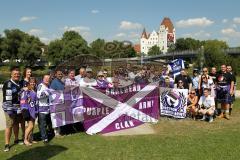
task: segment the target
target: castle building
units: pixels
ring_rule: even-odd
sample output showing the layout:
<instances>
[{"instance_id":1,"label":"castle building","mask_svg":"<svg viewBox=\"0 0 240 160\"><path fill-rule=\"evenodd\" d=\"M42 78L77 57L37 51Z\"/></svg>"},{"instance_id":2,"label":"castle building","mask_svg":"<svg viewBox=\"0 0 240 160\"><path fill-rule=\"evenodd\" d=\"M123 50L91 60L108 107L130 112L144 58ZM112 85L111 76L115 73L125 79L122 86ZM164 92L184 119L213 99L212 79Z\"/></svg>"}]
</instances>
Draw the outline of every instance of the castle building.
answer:
<instances>
[{"instance_id":1,"label":"castle building","mask_svg":"<svg viewBox=\"0 0 240 160\"><path fill-rule=\"evenodd\" d=\"M147 33L145 27L144 29L141 36L140 43L140 48L142 54L143 52L146 56L148 53L150 48L156 45L157 46L159 47L161 52L166 53L171 45L175 44L176 40L175 29L172 22L171 22L170 18L166 17L165 17L161 23L159 29L159 30L157 33L154 29L150 34Z\"/></svg>"}]
</instances>

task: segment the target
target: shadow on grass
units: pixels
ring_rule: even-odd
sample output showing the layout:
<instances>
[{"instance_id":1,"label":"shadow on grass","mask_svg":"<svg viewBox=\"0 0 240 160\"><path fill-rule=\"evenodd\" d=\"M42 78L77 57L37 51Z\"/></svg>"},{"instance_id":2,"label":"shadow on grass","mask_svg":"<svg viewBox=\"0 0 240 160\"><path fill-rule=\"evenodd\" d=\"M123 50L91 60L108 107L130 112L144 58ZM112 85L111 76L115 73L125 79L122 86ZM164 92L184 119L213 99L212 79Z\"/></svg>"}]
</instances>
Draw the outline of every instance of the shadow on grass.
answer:
<instances>
[{"instance_id":1,"label":"shadow on grass","mask_svg":"<svg viewBox=\"0 0 240 160\"><path fill-rule=\"evenodd\" d=\"M39 160L47 160L61 153L62 152L67 150L67 148L62 146L56 145L47 145L39 147L38 147L27 150L12 157L6 160L26 160L30 159Z\"/></svg>"}]
</instances>

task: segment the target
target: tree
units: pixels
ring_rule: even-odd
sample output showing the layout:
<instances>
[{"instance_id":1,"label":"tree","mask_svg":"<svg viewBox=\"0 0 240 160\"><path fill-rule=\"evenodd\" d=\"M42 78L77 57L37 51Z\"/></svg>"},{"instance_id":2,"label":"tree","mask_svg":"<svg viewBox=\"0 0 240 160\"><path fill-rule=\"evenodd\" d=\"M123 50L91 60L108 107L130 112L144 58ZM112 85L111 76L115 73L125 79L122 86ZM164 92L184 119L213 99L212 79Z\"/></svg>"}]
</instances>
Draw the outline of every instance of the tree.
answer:
<instances>
[{"instance_id":1,"label":"tree","mask_svg":"<svg viewBox=\"0 0 240 160\"><path fill-rule=\"evenodd\" d=\"M177 38L175 45L175 49L176 51L191 50L196 50L200 48L203 44L204 43L198 40L196 40L192 38L179 38L178 40Z\"/></svg>"},{"instance_id":2,"label":"tree","mask_svg":"<svg viewBox=\"0 0 240 160\"><path fill-rule=\"evenodd\" d=\"M78 32L72 31L66 31L63 35L63 37L59 40L57 40L50 42L48 49L47 57L55 64L57 64L63 61L78 55L83 54L89 54L89 48L87 45L87 43Z\"/></svg>"},{"instance_id":3,"label":"tree","mask_svg":"<svg viewBox=\"0 0 240 160\"><path fill-rule=\"evenodd\" d=\"M204 50L198 53L204 52L204 57L205 61L204 62L204 66L211 67L220 67L222 63L223 64L226 64L229 58L229 56L224 53L224 49L228 48L228 46L225 41L211 40L206 40L208 41L203 41L203 48ZM199 65L202 60L201 61L202 56L199 54L196 63Z\"/></svg>"},{"instance_id":4,"label":"tree","mask_svg":"<svg viewBox=\"0 0 240 160\"><path fill-rule=\"evenodd\" d=\"M5 33L5 37L3 39L1 47L2 49L2 56L1 54L2 59L10 59L12 62L14 59L18 59L18 50L23 40L26 35L27 34L23 32L18 29L14 29L12 30L5 30L4 33Z\"/></svg>"},{"instance_id":5,"label":"tree","mask_svg":"<svg viewBox=\"0 0 240 160\"><path fill-rule=\"evenodd\" d=\"M157 55L161 54L160 48L156 45L153 46L149 49L148 54L150 56Z\"/></svg>"},{"instance_id":6,"label":"tree","mask_svg":"<svg viewBox=\"0 0 240 160\"><path fill-rule=\"evenodd\" d=\"M62 40L57 40L59 39L52 41L51 41L48 46L48 49L47 56L51 62L53 62L55 64L59 62L63 61L62 48L63 50L63 44Z\"/></svg>"},{"instance_id":7,"label":"tree","mask_svg":"<svg viewBox=\"0 0 240 160\"><path fill-rule=\"evenodd\" d=\"M1 63L3 59L2 58L2 43L3 39L0 33L0 61Z\"/></svg>"},{"instance_id":8,"label":"tree","mask_svg":"<svg viewBox=\"0 0 240 160\"><path fill-rule=\"evenodd\" d=\"M42 51L41 46L43 46L43 44L39 39L39 38L33 36L27 35L25 35L23 40L20 44L19 48L18 49L18 57L27 64L31 66L33 66L41 56Z\"/></svg>"},{"instance_id":9,"label":"tree","mask_svg":"<svg viewBox=\"0 0 240 160\"><path fill-rule=\"evenodd\" d=\"M106 54L105 58L126 58L135 57L136 55L136 53L132 45L132 43L125 41L121 42L114 40L113 42L109 42L105 44L104 51L105 49Z\"/></svg>"},{"instance_id":10,"label":"tree","mask_svg":"<svg viewBox=\"0 0 240 160\"><path fill-rule=\"evenodd\" d=\"M105 45L106 44L104 39L98 39L94 41L90 44L91 50L90 52L98 57L102 57L100 58L106 57L106 53L104 49Z\"/></svg>"}]
</instances>

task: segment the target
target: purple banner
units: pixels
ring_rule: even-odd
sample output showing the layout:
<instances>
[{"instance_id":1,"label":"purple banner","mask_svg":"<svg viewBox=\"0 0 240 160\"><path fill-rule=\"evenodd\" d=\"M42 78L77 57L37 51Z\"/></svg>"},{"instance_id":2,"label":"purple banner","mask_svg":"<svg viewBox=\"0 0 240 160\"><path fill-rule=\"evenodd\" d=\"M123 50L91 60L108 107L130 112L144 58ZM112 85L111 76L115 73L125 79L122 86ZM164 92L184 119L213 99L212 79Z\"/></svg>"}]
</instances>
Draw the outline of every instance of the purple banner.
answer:
<instances>
[{"instance_id":1,"label":"purple banner","mask_svg":"<svg viewBox=\"0 0 240 160\"><path fill-rule=\"evenodd\" d=\"M69 124L75 123L83 120L83 115L84 109L82 105L83 101L81 92L79 87L69 88L71 87L66 87L64 91L61 91L51 90L51 94L49 98L50 104L50 109L51 117L53 128L63 126Z\"/></svg>"},{"instance_id":2,"label":"purple banner","mask_svg":"<svg viewBox=\"0 0 240 160\"><path fill-rule=\"evenodd\" d=\"M106 89L94 88L81 88L83 95L83 105L85 109L84 116L84 128L88 134L104 133L122 130L135 127L146 122L157 122L159 117L159 91L157 83L153 83L146 85L134 84L127 86L123 88L110 88Z\"/></svg>"}]
</instances>

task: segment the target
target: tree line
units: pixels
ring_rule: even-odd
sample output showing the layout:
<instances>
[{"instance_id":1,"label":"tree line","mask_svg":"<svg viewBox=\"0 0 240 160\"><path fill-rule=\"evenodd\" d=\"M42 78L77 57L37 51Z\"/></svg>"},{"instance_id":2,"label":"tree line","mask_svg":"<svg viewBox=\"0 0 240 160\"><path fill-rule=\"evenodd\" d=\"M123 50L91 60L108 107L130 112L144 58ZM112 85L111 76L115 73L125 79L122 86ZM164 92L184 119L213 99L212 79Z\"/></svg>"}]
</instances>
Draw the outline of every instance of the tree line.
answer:
<instances>
[{"instance_id":1,"label":"tree line","mask_svg":"<svg viewBox=\"0 0 240 160\"><path fill-rule=\"evenodd\" d=\"M68 59L81 54L91 54L96 56L100 58L121 58L136 57L137 55L135 51L131 42L127 41L114 41L108 42L103 39L97 39L89 44L87 42L78 32L72 31L67 31L63 34L61 38L52 41L47 45L41 42L39 38L24 32L18 29L6 29L4 32L4 36L0 35L0 60L1 62L7 59L12 62L17 59L22 61L20 62L32 66L34 66L38 60L46 59L49 63L50 61L54 66ZM169 52L175 51L192 50L199 50L199 56L195 60L195 64L199 66L201 62L205 66L211 67L214 66L219 66L223 63L232 64L234 68L240 68L237 62L239 58L234 57L224 54L223 50L229 47L227 43L223 41L217 40L206 40L202 41L191 38L178 38L175 44L169 47ZM162 54L158 46L154 46L149 50L149 55Z\"/></svg>"},{"instance_id":2,"label":"tree line","mask_svg":"<svg viewBox=\"0 0 240 160\"><path fill-rule=\"evenodd\" d=\"M103 39L98 39L94 41L88 45L87 41L77 32L73 31L66 31L60 39L53 40L47 45L41 42L39 38L28 34L18 29L14 29L10 30L6 29L4 32L5 37L0 35L0 61L9 60L11 63L17 60L21 60L21 62L33 66L38 60L45 59L52 63L54 66L72 57L82 54L91 54L96 56L100 58L120 58L135 57L136 53L131 42L123 41L124 42L117 41L107 42Z\"/></svg>"}]
</instances>

